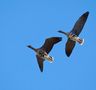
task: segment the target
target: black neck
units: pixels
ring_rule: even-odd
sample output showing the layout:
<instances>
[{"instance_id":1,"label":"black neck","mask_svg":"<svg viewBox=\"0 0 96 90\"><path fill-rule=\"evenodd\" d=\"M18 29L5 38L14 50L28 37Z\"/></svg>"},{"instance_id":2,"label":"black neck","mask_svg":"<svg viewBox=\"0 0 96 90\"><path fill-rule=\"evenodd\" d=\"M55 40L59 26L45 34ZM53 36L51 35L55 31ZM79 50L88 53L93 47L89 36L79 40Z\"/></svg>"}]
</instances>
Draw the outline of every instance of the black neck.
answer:
<instances>
[{"instance_id":1,"label":"black neck","mask_svg":"<svg viewBox=\"0 0 96 90\"><path fill-rule=\"evenodd\" d=\"M63 31L60 30L57 32L62 33L66 35L67 35L69 34Z\"/></svg>"},{"instance_id":2,"label":"black neck","mask_svg":"<svg viewBox=\"0 0 96 90\"><path fill-rule=\"evenodd\" d=\"M36 51L36 49L30 45L27 46L27 47L35 51Z\"/></svg>"}]
</instances>

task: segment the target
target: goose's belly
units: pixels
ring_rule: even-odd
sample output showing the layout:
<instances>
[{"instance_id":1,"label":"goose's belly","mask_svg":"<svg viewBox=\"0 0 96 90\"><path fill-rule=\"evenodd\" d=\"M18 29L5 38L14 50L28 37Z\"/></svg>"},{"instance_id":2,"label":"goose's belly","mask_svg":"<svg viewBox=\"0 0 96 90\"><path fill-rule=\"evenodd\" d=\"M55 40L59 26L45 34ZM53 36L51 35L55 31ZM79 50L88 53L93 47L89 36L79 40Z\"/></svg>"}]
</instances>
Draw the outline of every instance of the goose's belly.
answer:
<instances>
[{"instance_id":1,"label":"goose's belly","mask_svg":"<svg viewBox=\"0 0 96 90\"><path fill-rule=\"evenodd\" d=\"M84 39L80 39L79 37L71 37L73 38L69 38L72 40L79 43L81 45L85 44L84 43Z\"/></svg>"},{"instance_id":2,"label":"goose's belly","mask_svg":"<svg viewBox=\"0 0 96 90\"><path fill-rule=\"evenodd\" d=\"M71 37L70 39L76 42L78 39L78 37Z\"/></svg>"},{"instance_id":3,"label":"goose's belly","mask_svg":"<svg viewBox=\"0 0 96 90\"><path fill-rule=\"evenodd\" d=\"M41 50L38 50L37 55L43 59L45 59L49 61L49 62L53 62L54 58L48 55L45 51Z\"/></svg>"}]
</instances>

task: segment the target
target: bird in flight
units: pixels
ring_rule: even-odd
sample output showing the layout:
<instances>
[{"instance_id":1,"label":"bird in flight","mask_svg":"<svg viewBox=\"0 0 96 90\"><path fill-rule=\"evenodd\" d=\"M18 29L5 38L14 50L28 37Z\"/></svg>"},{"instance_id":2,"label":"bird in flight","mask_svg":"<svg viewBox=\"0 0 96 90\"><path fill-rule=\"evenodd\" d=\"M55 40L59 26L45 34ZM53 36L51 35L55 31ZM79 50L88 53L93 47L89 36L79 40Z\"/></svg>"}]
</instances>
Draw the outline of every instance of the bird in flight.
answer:
<instances>
[{"instance_id":1,"label":"bird in flight","mask_svg":"<svg viewBox=\"0 0 96 90\"><path fill-rule=\"evenodd\" d=\"M61 33L65 34L68 38L65 48L66 55L69 57L70 56L72 52L74 47L75 47L76 42L77 42L81 45L83 45L84 41L84 39L79 38L79 34L80 34L84 26L89 14L88 10L87 12L86 12L78 19L73 28L70 32L65 32L61 30L57 31L60 33Z\"/></svg>"},{"instance_id":2,"label":"bird in flight","mask_svg":"<svg viewBox=\"0 0 96 90\"><path fill-rule=\"evenodd\" d=\"M53 62L54 58L48 55L52 48L53 48L54 44L55 44L61 41L63 39L60 37L50 37L52 38L47 38L45 41L44 45L42 47L35 49L37 48L34 48L30 45L26 46L29 48L35 51L38 64L41 72L43 72L43 62L46 60L50 61L48 62Z\"/></svg>"}]
</instances>

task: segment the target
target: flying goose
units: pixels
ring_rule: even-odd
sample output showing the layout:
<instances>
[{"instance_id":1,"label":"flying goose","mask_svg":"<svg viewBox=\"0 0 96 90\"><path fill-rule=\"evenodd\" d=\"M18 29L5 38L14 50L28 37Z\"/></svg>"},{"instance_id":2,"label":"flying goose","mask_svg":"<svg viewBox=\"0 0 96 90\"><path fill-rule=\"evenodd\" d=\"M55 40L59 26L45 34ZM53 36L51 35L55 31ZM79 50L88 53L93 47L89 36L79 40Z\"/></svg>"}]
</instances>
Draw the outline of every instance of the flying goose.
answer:
<instances>
[{"instance_id":1,"label":"flying goose","mask_svg":"<svg viewBox=\"0 0 96 90\"><path fill-rule=\"evenodd\" d=\"M63 39L60 37L50 37L52 38L47 38L45 41L44 45L40 48L36 48L38 49L31 47L33 46L29 45L26 47L30 48L35 51L38 64L41 72L43 72L43 63L45 60L45 59L49 61L49 62L53 62L54 58L48 55L52 48L53 48L54 44L55 44L61 41Z\"/></svg>"},{"instance_id":2,"label":"flying goose","mask_svg":"<svg viewBox=\"0 0 96 90\"><path fill-rule=\"evenodd\" d=\"M85 40L78 37L81 32L88 17L89 13L88 11L86 12L78 19L73 28L70 32L65 32L60 30L57 32L65 34L68 38L65 49L66 55L69 57L71 55L72 51L75 46L76 42L77 42L82 45L83 45L84 41Z\"/></svg>"}]
</instances>

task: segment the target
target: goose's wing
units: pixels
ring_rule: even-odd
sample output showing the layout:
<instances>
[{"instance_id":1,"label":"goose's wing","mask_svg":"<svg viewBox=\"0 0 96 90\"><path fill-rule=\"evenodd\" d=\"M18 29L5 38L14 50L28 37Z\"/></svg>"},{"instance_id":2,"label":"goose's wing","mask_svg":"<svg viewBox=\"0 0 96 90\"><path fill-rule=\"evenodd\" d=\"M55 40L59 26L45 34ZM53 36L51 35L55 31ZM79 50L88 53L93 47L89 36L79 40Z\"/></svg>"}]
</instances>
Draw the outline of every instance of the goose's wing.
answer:
<instances>
[{"instance_id":1,"label":"goose's wing","mask_svg":"<svg viewBox=\"0 0 96 90\"><path fill-rule=\"evenodd\" d=\"M50 52L54 45L55 44L61 41L63 39L60 37L50 37L52 38L48 38L46 39L44 45L39 49L42 49L46 51L48 54Z\"/></svg>"},{"instance_id":2,"label":"goose's wing","mask_svg":"<svg viewBox=\"0 0 96 90\"><path fill-rule=\"evenodd\" d=\"M69 39L68 39L66 44L65 51L67 56L69 57L71 55L72 51L75 46L76 42Z\"/></svg>"},{"instance_id":3,"label":"goose's wing","mask_svg":"<svg viewBox=\"0 0 96 90\"><path fill-rule=\"evenodd\" d=\"M79 19L78 19L73 28L71 32L77 35L78 36L81 32L83 28L89 14L89 12L84 13Z\"/></svg>"},{"instance_id":4,"label":"goose's wing","mask_svg":"<svg viewBox=\"0 0 96 90\"><path fill-rule=\"evenodd\" d=\"M37 55L36 54L37 61L41 72L43 72L43 65L44 59L41 58Z\"/></svg>"}]
</instances>

